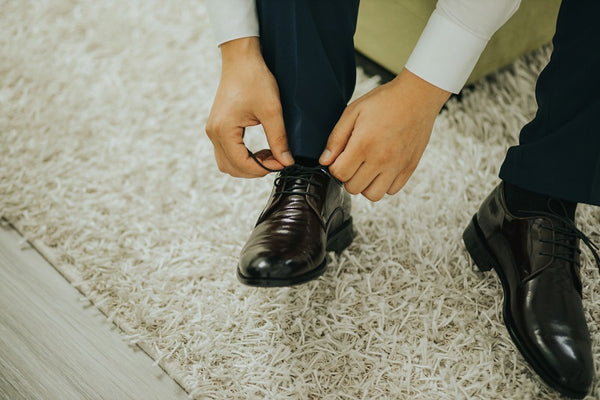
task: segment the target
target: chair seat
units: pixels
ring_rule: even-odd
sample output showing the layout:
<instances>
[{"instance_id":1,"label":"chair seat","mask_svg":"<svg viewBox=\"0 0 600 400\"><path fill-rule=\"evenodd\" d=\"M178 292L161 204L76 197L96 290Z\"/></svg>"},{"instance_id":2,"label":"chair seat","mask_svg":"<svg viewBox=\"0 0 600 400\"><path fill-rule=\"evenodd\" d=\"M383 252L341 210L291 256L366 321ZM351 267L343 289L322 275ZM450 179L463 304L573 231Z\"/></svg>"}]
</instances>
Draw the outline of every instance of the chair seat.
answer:
<instances>
[{"instance_id":1,"label":"chair seat","mask_svg":"<svg viewBox=\"0 0 600 400\"><path fill-rule=\"evenodd\" d=\"M355 47L361 53L386 69L396 74L401 71L435 7L437 0L363 0L360 4L355 41ZM513 17L492 37L467 82L471 83L500 68L511 63L520 56L551 42L555 29L560 0L523 0L520 7Z\"/></svg>"}]
</instances>

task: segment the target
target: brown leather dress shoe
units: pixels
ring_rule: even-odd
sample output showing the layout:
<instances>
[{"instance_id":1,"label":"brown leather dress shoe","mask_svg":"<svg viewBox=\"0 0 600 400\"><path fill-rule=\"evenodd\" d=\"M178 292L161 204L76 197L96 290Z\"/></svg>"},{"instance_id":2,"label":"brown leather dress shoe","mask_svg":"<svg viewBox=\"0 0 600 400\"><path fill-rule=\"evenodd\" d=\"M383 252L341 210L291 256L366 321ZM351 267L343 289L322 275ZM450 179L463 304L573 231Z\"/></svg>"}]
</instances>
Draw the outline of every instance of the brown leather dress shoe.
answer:
<instances>
[{"instance_id":1,"label":"brown leather dress shoe","mask_svg":"<svg viewBox=\"0 0 600 400\"><path fill-rule=\"evenodd\" d=\"M504 289L504 322L512 339L524 357L545 382L563 394L571 397L582 398L587 394L593 381L594 371L590 337L582 305L582 288L579 267L580 256L579 243L580 238L591 250L599 266L600 262L591 242L575 225L571 220L558 214L539 211L527 217L518 217L509 213L504 196L503 184L500 184L484 202L463 234L465 245L472 258L482 272L493 268L498 273Z\"/></svg>"},{"instance_id":2,"label":"brown leather dress shoe","mask_svg":"<svg viewBox=\"0 0 600 400\"><path fill-rule=\"evenodd\" d=\"M293 165L281 171L275 180L274 187L267 205L260 216L248 241L241 252L237 273L238 278L242 283L252 286L286 286L303 283L316 278L324 272L327 264L326 251L342 252L353 240L350 196L344 189L341 183L331 176L325 167L309 167Z\"/></svg>"}]
</instances>

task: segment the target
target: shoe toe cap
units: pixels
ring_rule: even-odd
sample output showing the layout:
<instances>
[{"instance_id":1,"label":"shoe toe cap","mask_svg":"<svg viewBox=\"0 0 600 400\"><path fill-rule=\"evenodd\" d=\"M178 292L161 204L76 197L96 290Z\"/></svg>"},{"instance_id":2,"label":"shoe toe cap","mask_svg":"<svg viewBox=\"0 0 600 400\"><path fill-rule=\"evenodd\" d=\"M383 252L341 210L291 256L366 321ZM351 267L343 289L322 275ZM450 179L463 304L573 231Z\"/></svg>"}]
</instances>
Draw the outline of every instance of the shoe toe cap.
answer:
<instances>
[{"instance_id":1,"label":"shoe toe cap","mask_svg":"<svg viewBox=\"0 0 600 400\"><path fill-rule=\"evenodd\" d=\"M293 275L295 263L291 260L267 255L259 255L252 257L241 257L239 265L239 273L246 278L257 279L278 279L287 278Z\"/></svg>"},{"instance_id":2,"label":"shoe toe cap","mask_svg":"<svg viewBox=\"0 0 600 400\"><path fill-rule=\"evenodd\" d=\"M553 381L555 382L568 393L579 398L584 397L588 392L593 382L594 374L594 368L591 347L589 340L577 340L562 336L556 336L551 339L546 341L547 359L551 371L549 375L553 375Z\"/></svg>"},{"instance_id":3,"label":"shoe toe cap","mask_svg":"<svg viewBox=\"0 0 600 400\"><path fill-rule=\"evenodd\" d=\"M573 352L571 348L566 350L563 355L559 370L559 380L560 384L571 392L578 393L583 397L587 394L590 389L593 382L594 372L593 360L591 354L591 350L586 352Z\"/></svg>"}]
</instances>

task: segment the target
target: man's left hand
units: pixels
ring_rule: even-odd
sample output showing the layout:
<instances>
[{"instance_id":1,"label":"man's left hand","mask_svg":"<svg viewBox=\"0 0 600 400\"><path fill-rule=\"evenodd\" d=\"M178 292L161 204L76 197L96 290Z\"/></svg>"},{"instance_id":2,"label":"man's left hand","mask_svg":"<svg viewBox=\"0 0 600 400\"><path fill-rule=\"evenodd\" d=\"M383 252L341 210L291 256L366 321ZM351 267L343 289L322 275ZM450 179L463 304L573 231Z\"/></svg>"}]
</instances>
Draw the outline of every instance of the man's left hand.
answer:
<instances>
[{"instance_id":1,"label":"man's left hand","mask_svg":"<svg viewBox=\"0 0 600 400\"><path fill-rule=\"evenodd\" d=\"M378 201L386 194L395 194L404 186L416 168L428 143L435 119L441 108L451 93L432 85L405 69L394 80L375 89L348 105L329 137L326 148L318 161L323 165L329 165L329 169L333 176L343 182L347 191L353 194L361 193L371 201Z\"/></svg>"}]
</instances>

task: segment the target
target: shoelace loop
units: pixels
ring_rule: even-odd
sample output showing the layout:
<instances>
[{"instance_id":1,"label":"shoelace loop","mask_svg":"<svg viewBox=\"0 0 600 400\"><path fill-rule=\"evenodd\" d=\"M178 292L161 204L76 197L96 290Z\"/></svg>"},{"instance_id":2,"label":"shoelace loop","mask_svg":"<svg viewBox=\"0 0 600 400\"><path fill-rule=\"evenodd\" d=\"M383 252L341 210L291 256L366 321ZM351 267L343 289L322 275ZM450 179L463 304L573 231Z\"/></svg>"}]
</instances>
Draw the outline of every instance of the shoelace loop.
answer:
<instances>
[{"instance_id":1,"label":"shoelace loop","mask_svg":"<svg viewBox=\"0 0 600 400\"><path fill-rule=\"evenodd\" d=\"M261 167L269 172L278 172L283 171L283 169L277 170L266 167L258 158L254 153L247 148L246 148L250 157Z\"/></svg>"},{"instance_id":2,"label":"shoelace loop","mask_svg":"<svg viewBox=\"0 0 600 400\"><path fill-rule=\"evenodd\" d=\"M276 188L282 188L282 190L276 190L274 194L275 195L285 194L304 195L312 196L318 200L320 196L307 190L309 185L321 186L322 184L311 178L313 174L320 172L331 176L326 168L319 165L313 167L309 167L296 164L278 170L270 169L263 164L254 153L247 149L249 156L260 166L264 169L270 172L280 172L280 175L275 179L274 184ZM294 182L290 188L285 189L288 182Z\"/></svg>"},{"instance_id":3,"label":"shoelace loop","mask_svg":"<svg viewBox=\"0 0 600 400\"><path fill-rule=\"evenodd\" d=\"M285 194L296 195L307 195L315 198L320 199L319 195L308 191L308 185L322 186L322 184L311 177L316 173L321 172L325 172L322 166L308 167L295 164L284 168L274 182L275 187L281 189L275 191L275 195ZM292 181L291 185L287 184Z\"/></svg>"}]
</instances>

